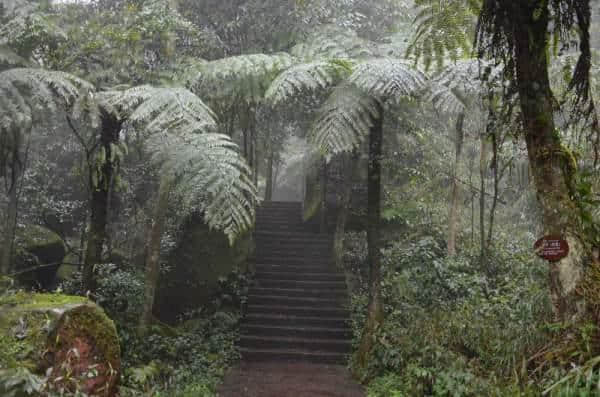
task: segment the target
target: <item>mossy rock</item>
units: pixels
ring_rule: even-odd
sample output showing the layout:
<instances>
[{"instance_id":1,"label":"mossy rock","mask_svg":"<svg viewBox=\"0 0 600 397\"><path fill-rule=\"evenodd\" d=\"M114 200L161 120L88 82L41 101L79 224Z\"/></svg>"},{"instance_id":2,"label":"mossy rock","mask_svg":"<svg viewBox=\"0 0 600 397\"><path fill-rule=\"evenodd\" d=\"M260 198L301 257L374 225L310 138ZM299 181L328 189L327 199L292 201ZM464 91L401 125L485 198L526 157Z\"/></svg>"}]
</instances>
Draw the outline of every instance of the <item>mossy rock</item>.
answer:
<instances>
[{"instance_id":1,"label":"mossy rock","mask_svg":"<svg viewBox=\"0 0 600 397\"><path fill-rule=\"evenodd\" d=\"M39 285L43 288L48 288L54 283L57 271L66 254L66 250L62 239L54 232L41 226L35 225L28 225L17 229L16 244L17 249L13 266L13 272L18 273L17 277L18 281L26 285ZM30 268L35 270L25 271Z\"/></svg>"},{"instance_id":2,"label":"mossy rock","mask_svg":"<svg viewBox=\"0 0 600 397\"><path fill-rule=\"evenodd\" d=\"M120 347L115 325L98 306L83 297L54 294L38 294L19 292L0 296L0 369L23 367L38 375L50 374L51 384L73 390L77 387L86 394L92 396L115 396L117 389L117 383L120 373Z\"/></svg>"},{"instance_id":3,"label":"mossy rock","mask_svg":"<svg viewBox=\"0 0 600 397\"><path fill-rule=\"evenodd\" d=\"M218 289L220 279L233 271L245 265L248 258L254 253L254 242L250 231L238 238L234 244L230 246L227 237L221 232L209 229L199 216L188 220L184 227L180 241L169 257L168 263L172 270L161 276L155 304L155 315L164 322L171 323L175 320L177 315L188 309L196 308L211 301Z\"/></svg>"}]
</instances>

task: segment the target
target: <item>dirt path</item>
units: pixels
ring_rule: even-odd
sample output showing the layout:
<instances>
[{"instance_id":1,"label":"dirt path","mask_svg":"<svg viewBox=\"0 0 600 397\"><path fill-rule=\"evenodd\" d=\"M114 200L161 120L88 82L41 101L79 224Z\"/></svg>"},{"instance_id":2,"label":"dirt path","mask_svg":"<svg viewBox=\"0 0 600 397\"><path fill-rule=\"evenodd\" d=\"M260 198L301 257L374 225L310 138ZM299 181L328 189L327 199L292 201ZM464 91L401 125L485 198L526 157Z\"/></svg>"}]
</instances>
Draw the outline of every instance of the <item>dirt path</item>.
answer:
<instances>
[{"instance_id":1,"label":"dirt path","mask_svg":"<svg viewBox=\"0 0 600 397\"><path fill-rule=\"evenodd\" d=\"M363 388L352 380L346 368L342 366L305 363L288 363L282 362L260 363L246 363L242 362L239 366L233 369L227 374L223 384L218 392L218 397L366 397Z\"/></svg>"}]
</instances>

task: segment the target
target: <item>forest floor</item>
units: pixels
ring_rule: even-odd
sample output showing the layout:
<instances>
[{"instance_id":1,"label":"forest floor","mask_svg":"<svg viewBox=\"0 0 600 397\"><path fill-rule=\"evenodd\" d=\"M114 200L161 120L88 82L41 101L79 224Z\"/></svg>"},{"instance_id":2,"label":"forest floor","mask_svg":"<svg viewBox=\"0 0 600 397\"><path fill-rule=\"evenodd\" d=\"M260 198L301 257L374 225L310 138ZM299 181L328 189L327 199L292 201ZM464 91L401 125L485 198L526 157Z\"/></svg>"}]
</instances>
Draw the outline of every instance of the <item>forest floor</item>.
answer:
<instances>
[{"instance_id":1,"label":"forest floor","mask_svg":"<svg viewBox=\"0 0 600 397\"><path fill-rule=\"evenodd\" d=\"M218 397L365 397L364 389L353 380L345 367L337 365L325 365L306 363L289 363L281 362L259 363L243 363L232 369L226 376L223 383L218 392Z\"/></svg>"}]
</instances>

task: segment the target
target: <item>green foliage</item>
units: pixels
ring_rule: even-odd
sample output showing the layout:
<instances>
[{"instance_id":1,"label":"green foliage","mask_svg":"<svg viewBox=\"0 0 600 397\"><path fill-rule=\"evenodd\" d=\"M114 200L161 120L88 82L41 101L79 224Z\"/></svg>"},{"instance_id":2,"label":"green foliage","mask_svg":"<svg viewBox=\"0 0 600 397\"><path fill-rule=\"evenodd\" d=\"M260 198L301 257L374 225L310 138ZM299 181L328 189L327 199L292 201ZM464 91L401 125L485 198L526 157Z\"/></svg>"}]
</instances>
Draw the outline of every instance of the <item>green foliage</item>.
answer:
<instances>
[{"instance_id":1,"label":"green foliage","mask_svg":"<svg viewBox=\"0 0 600 397\"><path fill-rule=\"evenodd\" d=\"M310 61L322 59L362 59L374 57L375 53L372 43L364 39L359 37L355 31L328 26L319 30L319 31L308 36L306 40L291 49L291 54L300 59L306 61Z\"/></svg>"},{"instance_id":2,"label":"green foliage","mask_svg":"<svg viewBox=\"0 0 600 397\"><path fill-rule=\"evenodd\" d=\"M13 130L30 128L33 122L42 122L39 117L51 112L55 112L59 110L66 110L75 103L78 97L91 91L92 87L87 82L67 73L55 71L48 71L40 69L21 68L7 70L0 73L0 133L7 134Z\"/></svg>"},{"instance_id":3,"label":"green foliage","mask_svg":"<svg viewBox=\"0 0 600 397\"><path fill-rule=\"evenodd\" d=\"M548 339L549 335L544 322L550 319L551 306L546 293L544 269L529 253L528 243L500 235L484 266L480 267L477 252L466 251L452 258L445 256L443 229L438 229L420 219L426 216L427 211L413 208L402 212L401 237L391 238L383 252L383 282L382 287L386 317L384 324L376 333L376 345L363 378L370 380L368 396L470 396L539 395L540 390L521 381L528 373L522 368ZM367 274L360 270L365 268L364 245L353 236L348 242L344 261L354 276L356 286L352 301L352 322L355 333L355 343L359 343L367 300ZM395 205L405 206L402 201Z\"/></svg>"},{"instance_id":4,"label":"green foliage","mask_svg":"<svg viewBox=\"0 0 600 397\"><path fill-rule=\"evenodd\" d=\"M462 57L469 55L472 49L471 45L476 19L480 6L480 0L454 0L441 2L433 0L416 0L415 5L420 9L414 21L416 28L407 51L407 56L414 58L415 62L423 61L426 71L434 61L438 69L442 68L447 60L455 62Z\"/></svg>"},{"instance_id":5,"label":"green foliage","mask_svg":"<svg viewBox=\"0 0 600 397\"><path fill-rule=\"evenodd\" d=\"M216 130L216 123L214 113L204 102L190 91L183 88L159 88L145 85L128 89L124 91L109 91L100 93L100 103L122 120L126 120L133 125L138 133L145 136L164 132L183 134L210 132Z\"/></svg>"},{"instance_id":6,"label":"green foliage","mask_svg":"<svg viewBox=\"0 0 600 397\"><path fill-rule=\"evenodd\" d=\"M173 177L175 181L175 192L182 205L181 219L196 210L202 211L209 226L223 231L231 241L238 235L252 226L254 221L254 206L256 199L256 189L250 177L251 171L239 154L235 143L226 135L207 133L216 129L216 122L212 111L194 93L182 88L157 88L144 86L121 91L113 91L101 94L101 103L119 117L127 120L140 136L153 164L161 167L162 177Z\"/></svg>"},{"instance_id":7,"label":"green foliage","mask_svg":"<svg viewBox=\"0 0 600 397\"><path fill-rule=\"evenodd\" d=\"M369 60L358 64L348 78L345 83L336 88L321 109L313 127L312 138L314 144L322 150L327 156L344 151L349 151L359 146L368 135L374 120L383 117L381 104L396 103L408 97L417 95L423 88L425 83L424 76L418 71L413 69L402 61L389 58Z\"/></svg>"},{"instance_id":8,"label":"green foliage","mask_svg":"<svg viewBox=\"0 0 600 397\"><path fill-rule=\"evenodd\" d=\"M265 95L265 98L274 104L280 103L290 97L296 97L301 94L308 95L312 93L325 92L332 87L340 83L343 78L347 77L352 70L352 65L351 61L333 60L327 61L317 61L293 66L283 72L272 82Z\"/></svg>"},{"instance_id":9,"label":"green foliage","mask_svg":"<svg viewBox=\"0 0 600 397\"><path fill-rule=\"evenodd\" d=\"M198 74L189 83L191 90L212 102L229 103L237 101L248 103L257 103L261 101L270 84L277 75L288 68L294 63L292 57L284 53L271 55L257 54L243 55L224 58L202 64L198 68Z\"/></svg>"},{"instance_id":10,"label":"green foliage","mask_svg":"<svg viewBox=\"0 0 600 397\"><path fill-rule=\"evenodd\" d=\"M486 82L498 77L498 72L496 69L493 76L490 76L491 65L483 60L467 59L457 61L446 67L431 80L431 91L430 98L435 108L442 112L449 114L458 114L463 112L468 109L473 109L473 105L479 104L480 109L485 99L487 85Z\"/></svg>"}]
</instances>

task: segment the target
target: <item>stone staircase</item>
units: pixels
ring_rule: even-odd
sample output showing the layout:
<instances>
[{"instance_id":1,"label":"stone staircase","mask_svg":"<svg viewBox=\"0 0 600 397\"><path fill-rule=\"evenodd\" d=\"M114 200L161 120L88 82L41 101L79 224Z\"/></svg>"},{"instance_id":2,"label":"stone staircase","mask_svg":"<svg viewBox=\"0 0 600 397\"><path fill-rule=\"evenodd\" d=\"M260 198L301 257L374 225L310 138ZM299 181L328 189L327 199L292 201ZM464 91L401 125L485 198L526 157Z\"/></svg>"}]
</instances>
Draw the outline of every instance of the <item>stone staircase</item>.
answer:
<instances>
[{"instance_id":1,"label":"stone staircase","mask_svg":"<svg viewBox=\"0 0 600 397\"><path fill-rule=\"evenodd\" d=\"M254 282L249 292L245 315L241 327L240 348L244 362L269 361L299 361L328 364L344 364L350 349L350 331L348 323L349 313L346 307L348 299L344 275L332 265L332 235L310 232L311 228L302 222L300 202L269 202L258 209L255 233L256 245L255 267L256 271Z\"/></svg>"}]
</instances>

